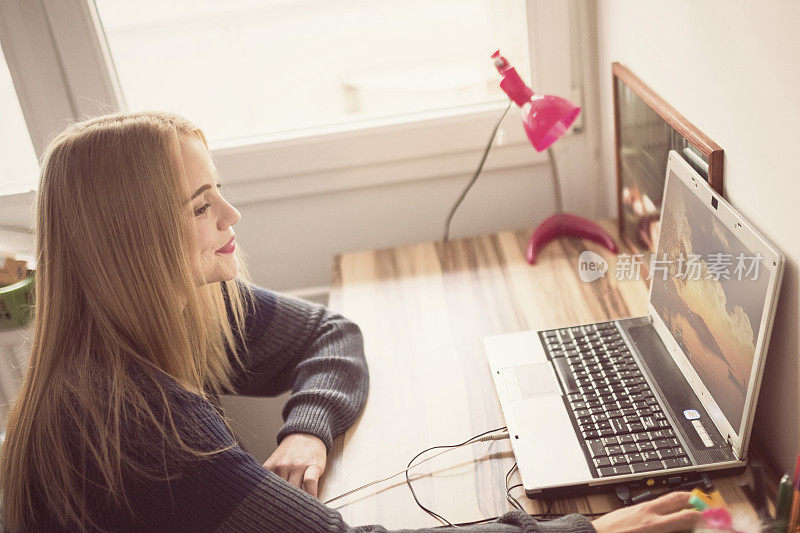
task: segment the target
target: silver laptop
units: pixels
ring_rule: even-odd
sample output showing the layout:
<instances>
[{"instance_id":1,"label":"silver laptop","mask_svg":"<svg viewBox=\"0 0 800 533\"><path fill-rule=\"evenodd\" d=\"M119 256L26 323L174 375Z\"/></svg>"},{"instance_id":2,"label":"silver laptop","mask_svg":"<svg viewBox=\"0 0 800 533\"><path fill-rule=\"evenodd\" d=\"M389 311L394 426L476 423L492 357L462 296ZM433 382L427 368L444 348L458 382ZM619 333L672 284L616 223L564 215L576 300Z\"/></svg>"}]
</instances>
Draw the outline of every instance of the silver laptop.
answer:
<instances>
[{"instance_id":1,"label":"silver laptop","mask_svg":"<svg viewBox=\"0 0 800 533\"><path fill-rule=\"evenodd\" d=\"M697 472L744 467L784 263L784 257L715 192L675 151L669 153L657 251L653 258L641 258L650 266L651 286L647 316L489 337L483 340L524 488L528 494L582 492L604 484L675 485L696 476ZM621 257L635 269L638 257ZM620 275L620 261L615 271L605 275Z\"/></svg>"}]
</instances>

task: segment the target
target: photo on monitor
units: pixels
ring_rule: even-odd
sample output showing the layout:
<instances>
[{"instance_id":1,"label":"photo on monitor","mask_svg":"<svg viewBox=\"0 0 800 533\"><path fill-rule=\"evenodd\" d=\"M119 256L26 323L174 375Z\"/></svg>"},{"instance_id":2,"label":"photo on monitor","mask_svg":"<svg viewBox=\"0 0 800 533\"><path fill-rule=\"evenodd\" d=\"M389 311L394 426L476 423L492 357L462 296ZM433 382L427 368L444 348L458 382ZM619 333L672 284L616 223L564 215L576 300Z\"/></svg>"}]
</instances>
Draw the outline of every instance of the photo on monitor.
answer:
<instances>
[{"instance_id":1,"label":"photo on monitor","mask_svg":"<svg viewBox=\"0 0 800 533\"><path fill-rule=\"evenodd\" d=\"M664 208L656 257L650 266L653 270L651 303L669 331L733 428L739 428L742 421L747 389L769 284L770 272L759 254L751 251L714 215L712 207L706 205L676 176L672 174L664 200Z\"/></svg>"}]
</instances>

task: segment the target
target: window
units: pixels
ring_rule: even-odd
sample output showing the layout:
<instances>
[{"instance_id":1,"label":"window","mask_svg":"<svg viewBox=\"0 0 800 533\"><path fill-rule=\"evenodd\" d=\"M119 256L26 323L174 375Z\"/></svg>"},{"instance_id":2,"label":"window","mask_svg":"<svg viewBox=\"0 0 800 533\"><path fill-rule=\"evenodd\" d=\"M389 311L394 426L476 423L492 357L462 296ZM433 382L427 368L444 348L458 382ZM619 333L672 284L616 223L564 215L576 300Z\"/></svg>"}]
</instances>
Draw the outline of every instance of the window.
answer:
<instances>
[{"instance_id":1,"label":"window","mask_svg":"<svg viewBox=\"0 0 800 533\"><path fill-rule=\"evenodd\" d=\"M19 103L5 59L4 55L0 52L0 196L19 193L35 189L38 179L39 165Z\"/></svg>"},{"instance_id":2,"label":"window","mask_svg":"<svg viewBox=\"0 0 800 533\"><path fill-rule=\"evenodd\" d=\"M157 0L95 0L128 109L163 109L181 114L203 127L212 142L467 105L507 100L499 90L497 74L488 55L500 45L494 27L502 25L503 54L522 63L525 55L525 40L500 20L509 9L498 9L498 4L508 4L508 0L258 0L181 0L167 3Z\"/></svg>"},{"instance_id":3,"label":"window","mask_svg":"<svg viewBox=\"0 0 800 533\"><path fill-rule=\"evenodd\" d=\"M570 10L574 3L537 0L176 0L172 2L109 0L73 0L61 2L0 1L0 41L6 50L35 150L40 154L51 137L73 119L119 110L157 109L181 113L206 131L215 160L235 202L251 203L418 180L442 178L471 172L485 145L486 137L508 101L497 87L499 80L489 56L498 47L528 81L552 94L568 95L572 89ZM547 160L531 150L522 128L510 124L489 163L492 168L515 168ZM16 203L28 210L32 196Z\"/></svg>"}]
</instances>

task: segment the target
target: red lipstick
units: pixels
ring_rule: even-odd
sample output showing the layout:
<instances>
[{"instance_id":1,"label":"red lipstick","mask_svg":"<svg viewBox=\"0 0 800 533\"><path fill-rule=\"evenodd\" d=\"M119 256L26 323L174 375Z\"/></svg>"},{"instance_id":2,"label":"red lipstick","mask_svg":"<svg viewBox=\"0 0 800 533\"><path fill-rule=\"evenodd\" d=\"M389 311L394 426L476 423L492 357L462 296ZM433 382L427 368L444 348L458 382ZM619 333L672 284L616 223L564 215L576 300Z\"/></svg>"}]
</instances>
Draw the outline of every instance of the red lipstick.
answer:
<instances>
[{"instance_id":1,"label":"red lipstick","mask_svg":"<svg viewBox=\"0 0 800 533\"><path fill-rule=\"evenodd\" d=\"M235 248L234 237L232 237L228 243L224 246L216 251L215 253L224 254L229 254L234 252Z\"/></svg>"}]
</instances>

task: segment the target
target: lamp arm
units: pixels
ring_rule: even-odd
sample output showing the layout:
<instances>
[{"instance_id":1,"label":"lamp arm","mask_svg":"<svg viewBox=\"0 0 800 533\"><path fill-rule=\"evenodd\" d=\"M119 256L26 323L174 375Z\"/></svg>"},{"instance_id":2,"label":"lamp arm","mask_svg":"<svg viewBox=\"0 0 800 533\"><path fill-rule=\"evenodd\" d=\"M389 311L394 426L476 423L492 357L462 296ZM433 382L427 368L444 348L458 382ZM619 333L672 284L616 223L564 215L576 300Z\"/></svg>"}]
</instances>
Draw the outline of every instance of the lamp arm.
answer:
<instances>
[{"instance_id":1,"label":"lamp arm","mask_svg":"<svg viewBox=\"0 0 800 533\"><path fill-rule=\"evenodd\" d=\"M548 148L547 150L551 171L555 196L557 210L557 214L563 214L563 201L559 177L554 153L552 148Z\"/></svg>"},{"instance_id":2,"label":"lamp arm","mask_svg":"<svg viewBox=\"0 0 800 533\"><path fill-rule=\"evenodd\" d=\"M448 214L444 227L443 242L447 242L449 238L449 232L451 221L457 209L479 176L481 172L495 137L500 126L511 106L511 100L498 120L492 132L477 169L470 181L466 186Z\"/></svg>"}]
</instances>

